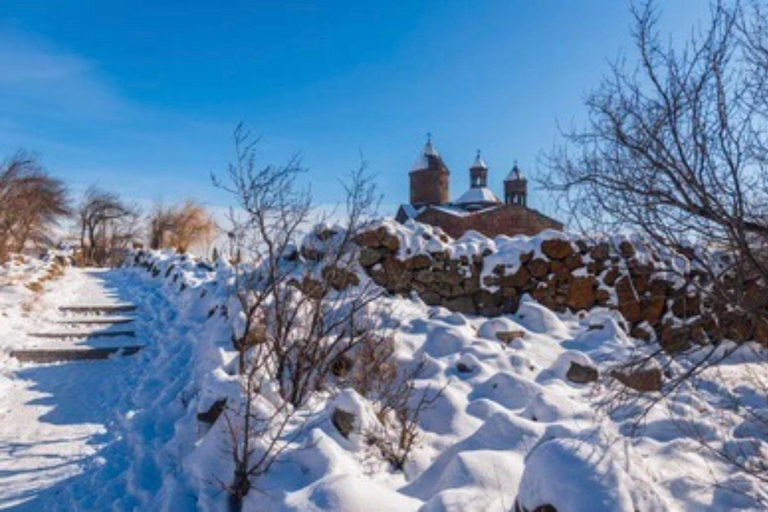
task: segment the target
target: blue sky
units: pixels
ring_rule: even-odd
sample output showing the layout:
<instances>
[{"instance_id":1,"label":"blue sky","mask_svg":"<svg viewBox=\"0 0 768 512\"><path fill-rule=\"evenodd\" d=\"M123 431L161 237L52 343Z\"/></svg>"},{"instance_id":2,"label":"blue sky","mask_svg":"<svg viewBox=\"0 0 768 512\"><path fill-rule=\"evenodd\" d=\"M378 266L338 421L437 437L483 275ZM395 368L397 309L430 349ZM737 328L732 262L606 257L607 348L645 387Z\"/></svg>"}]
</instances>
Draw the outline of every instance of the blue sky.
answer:
<instances>
[{"instance_id":1,"label":"blue sky","mask_svg":"<svg viewBox=\"0 0 768 512\"><path fill-rule=\"evenodd\" d=\"M327 203L340 199L339 179L359 165L361 154L377 177L386 204L407 201L407 173L429 131L452 172L452 194L455 198L468 187L467 169L479 147L491 169L490 180L496 190L515 159L529 175L537 175L537 156L555 143L559 127L583 120L582 98L619 54L631 52L629 3L619 0L548 0L383 2L365 1L168 2L0 0L0 156L22 147L38 151L51 172L69 181L75 193L94 182L142 202L179 200L192 195L215 207L227 204L227 198L210 187L209 172L222 170L231 156L231 132L241 119L263 139L260 148L265 163L278 163L299 151L318 202ZM663 1L663 30L685 35L707 12L707 0ZM552 212L551 202L545 194L533 192L532 206Z\"/></svg>"}]
</instances>

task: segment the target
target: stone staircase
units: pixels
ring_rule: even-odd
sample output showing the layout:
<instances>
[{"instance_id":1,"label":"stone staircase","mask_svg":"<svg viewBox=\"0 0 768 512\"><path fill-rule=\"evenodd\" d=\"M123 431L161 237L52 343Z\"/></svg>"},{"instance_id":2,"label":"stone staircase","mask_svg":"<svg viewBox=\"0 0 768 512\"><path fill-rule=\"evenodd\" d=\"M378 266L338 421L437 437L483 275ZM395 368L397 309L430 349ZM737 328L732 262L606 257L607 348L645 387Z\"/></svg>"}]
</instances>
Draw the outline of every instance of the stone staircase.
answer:
<instances>
[{"instance_id":1,"label":"stone staircase","mask_svg":"<svg viewBox=\"0 0 768 512\"><path fill-rule=\"evenodd\" d=\"M69 361L103 360L115 355L134 355L145 346L135 343L136 332L131 327L135 317L125 315L136 311L136 306L129 304L116 305L90 305L64 306L58 309L61 317L46 328L27 334L28 342L24 349L11 351L11 356L23 362L46 363Z\"/></svg>"}]
</instances>

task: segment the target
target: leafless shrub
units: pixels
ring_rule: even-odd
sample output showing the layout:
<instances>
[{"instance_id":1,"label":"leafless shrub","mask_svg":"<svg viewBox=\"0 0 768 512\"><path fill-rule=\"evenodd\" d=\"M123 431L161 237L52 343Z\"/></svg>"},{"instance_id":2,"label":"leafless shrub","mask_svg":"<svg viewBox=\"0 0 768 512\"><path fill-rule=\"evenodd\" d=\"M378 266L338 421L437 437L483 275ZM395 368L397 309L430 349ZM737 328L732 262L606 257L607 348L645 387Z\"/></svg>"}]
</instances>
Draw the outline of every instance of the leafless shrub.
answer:
<instances>
[{"instance_id":1,"label":"leafless shrub","mask_svg":"<svg viewBox=\"0 0 768 512\"><path fill-rule=\"evenodd\" d=\"M287 401L282 400L276 404L263 396L261 390L267 382L269 373L265 367L269 360L260 353L253 355L245 372L241 376L241 387L243 400L238 409L226 408L223 414L230 452L234 465L233 482L221 482L222 487L229 493L229 507L233 512L242 510L243 500L252 488L251 480L267 473L279 457L302 432L297 429L289 433L289 427L296 411ZM257 352L264 351L265 346L257 347Z\"/></svg>"},{"instance_id":2,"label":"leafless shrub","mask_svg":"<svg viewBox=\"0 0 768 512\"><path fill-rule=\"evenodd\" d=\"M115 193L103 190L95 186L91 186L85 193L77 212L80 232L80 248L85 264L91 264L104 265L110 263L114 258L119 256L119 252L128 249L134 242L140 238L138 218L140 214L138 207L127 203Z\"/></svg>"},{"instance_id":3,"label":"leafless shrub","mask_svg":"<svg viewBox=\"0 0 768 512\"><path fill-rule=\"evenodd\" d=\"M0 241L0 262L6 261L10 253L23 251L29 243L39 244L47 242L52 229L59 219L70 214L66 188L60 180L51 177L35 156L24 151L20 151L0 165Z\"/></svg>"},{"instance_id":4,"label":"leafless shrub","mask_svg":"<svg viewBox=\"0 0 768 512\"><path fill-rule=\"evenodd\" d=\"M422 413L439 399L447 385L435 389L428 387L421 389L417 386L417 380L423 370L425 362L421 361L410 371L395 371L394 375L386 373L379 376L378 380L373 383L377 391L372 394L377 408L377 417L384 428L384 432L372 431L366 433L368 442L378 448L384 458L397 470L403 470L405 465L420 437L421 430L419 424Z\"/></svg>"},{"instance_id":5,"label":"leafless shrub","mask_svg":"<svg viewBox=\"0 0 768 512\"><path fill-rule=\"evenodd\" d=\"M212 217L206 208L192 199L188 199L184 204L170 207L157 206L150 216L149 223L150 231L149 236L151 248L156 249L169 247L183 253L193 246L210 244L216 232L216 225Z\"/></svg>"},{"instance_id":6,"label":"leafless shrub","mask_svg":"<svg viewBox=\"0 0 768 512\"><path fill-rule=\"evenodd\" d=\"M299 236L314 224L327 219L314 208L308 189L298 186L298 178L304 171L296 157L283 166L256 167L255 148L258 141L240 126L235 132L236 159L228 168L224 179L213 176L215 185L230 193L237 203L237 213L231 213L230 253L237 254L235 288L242 312L241 323L233 337L233 345L238 350L238 372L247 381L254 372L277 386L282 403L277 408L282 413L267 417L262 427L255 427L246 414L239 416L238 428L230 430L242 449L233 453L236 467L233 483L229 488L233 508L238 508L250 488L250 479L266 470L282 450L263 438L264 432L283 431L280 425L315 392L326 387L333 378L334 364L361 343L368 333L367 309L380 294L373 284L361 283L357 276L354 238L372 214L377 202L372 183L362 168L352 174L347 191L346 210L342 224L314 231L315 247L299 249ZM248 385L244 387L246 404L259 401L259 386ZM267 450L255 460L247 447L266 443Z\"/></svg>"}]
</instances>

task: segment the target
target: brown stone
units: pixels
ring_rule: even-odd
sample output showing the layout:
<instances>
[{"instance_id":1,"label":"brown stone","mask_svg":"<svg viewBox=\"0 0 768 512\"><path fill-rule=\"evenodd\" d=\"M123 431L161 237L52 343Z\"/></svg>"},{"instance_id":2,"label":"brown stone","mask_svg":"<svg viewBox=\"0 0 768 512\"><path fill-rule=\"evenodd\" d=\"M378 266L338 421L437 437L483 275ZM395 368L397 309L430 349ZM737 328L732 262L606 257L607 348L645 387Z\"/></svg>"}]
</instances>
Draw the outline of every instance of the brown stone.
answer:
<instances>
[{"instance_id":1,"label":"brown stone","mask_svg":"<svg viewBox=\"0 0 768 512\"><path fill-rule=\"evenodd\" d=\"M660 391L662 387L662 377L661 372L658 368L642 369L631 369L616 370L611 372L611 376L620 382L625 386L636 391L643 393Z\"/></svg>"},{"instance_id":2,"label":"brown stone","mask_svg":"<svg viewBox=\"0 0 768 512\"><path fill-rule=\"evenodd\" d=\"M389 250L393 252L398 251L399 247L399 241L398 237L394 234L390 233L383 225L377 229L377 233L380 241L380 245Z\"/></svg>"},{"instance_id":3,"label":"brown stone","mask_svg":"<svg viewBox=\"0 0 768 512\"><path fill-rule=\"evenodd\" d=\"M603 271L604 267L604 262L600 261L591 261L586 265L587 273L594 275L599 275Z\"/></svg>"},{"instance_id":4,"label":"brown stone","mask_svg":"<svg viewBox=\"0 0 768 512\"><path fill-rule=\"evenodd\" d=\"M768 319L762 318L758 320L757 319L754 331L754 340L758 343L764 347L768 348Z\"/></svg>"},{"instance_id":5,"label":"brown stone","mask_svg":"<svg viewBox=\"0 0 768 512\"><path fill-rule=\"evenodd\" d=\"M420 270L429 268L432 262L431 258L425 254L418 254L406 260L406 267L411 270Z\"/></svg>"},{"instance_id":6,"label":"brown stone","mask_svg":"<svg viewBox=\"0 0 768 512\"><path fill-rule=\"evenodd\" d=\"M643 318L641 307L630 280L626 275L616 282L616 292L618 299L618 308L627 321L633 324L640 322Z\"/></svg>"},{"instance_id":7,"label":"brown stone","mask_svg":"<svg viewBox=\"0 0 768 512\"><path fill-rule=\"evenodd\" d=\"M497 331L496 336L499 340L506 344L508 344L517 339L521 339L525 337L525 332L520 330L512 330L510 331Z\"/></svg>"},{"instance_id":8,"label":"brown stone","mask_svg":"<svg viewBox=\"0 0 768 512\"><path fill-rule=\"evenodd\" d=\"M358 234L355 238L355 242L359 245L364 247L373 248L377 248L382 247L377 233L375 230L367 230Z\"/></svg>"},{"instance_id":9,"label":"brown stone","mask_svg":"<svg viewBox=\"0 0 768 512\"><path fill-rule=\"evenodd\" d=\"M677 297L673 300L671 308L674 315L679 318L684 319L699 315L701 311L701 301L699 295L682 295Z\"/></svg>"},{"instance_id":10,"label":"brown stone","mask_svg":"<svg viewBox=\"0 0 768 512\"><path fill-rule=\"evenodd\" d=\"M480 285L480 277L479 272L473 271L470 277L463 282L464 288L464 292L468 294L474 294L480 292L482 289Z\"/></svg>"},{"instance_id":11,"label":"brown stone","mask_svg":"<svg viewBox=\"0 0 768 512\"><path fill-rule=\"evenodd\" d=\"M678 353L690 347L690 329L684 326L675 326L667 324L662 327L659 337L658 336L659 343L666 352L672 354Z\"/></svg>"},{"instance_id":12,"label":"brown stone","mask_svg":"<svg viewBox=\"0 0 768 512\"><path fill-rule=\"evenodd\" d=\"M569 285L567 297L567 306L573 310L588 310L594 305L595 299L595 284L593 278L589 277L575 277Z\"/></svg>"},{"instance_id":13,"label":"brown stone","mask_svg":"<svg viewBox=\"0 0 768 512\"><path fill-rule=\"evenodd\" d=\"M610 255L610 246L606 243L599 243L590 251L590 255L594 261L604 261L608 259Z\"/></svg>"},{"instance_id":14,"label":"brown stone","mask_svg":"<svg viewBox=\"0 0 768 512\"><path fill-rule=\"evenodd\" d=\"M669 294L671 287L671 283L664 279L652 279L648 287L650 293L652 297L662 297L666 300Z\"/></svg>"},{"instance_id":15,"label":"brown stone","mask_svg":"<svg viewBox=\"0 0 768 512\"><path fill-rule=\"evenodd\" d=\"M548 261L540 258L536 258L527 263L526 267L531 276L538 278L542 278L549 274L550 266Z\"/></svg>"},{"instance_id":16,"label":"brown stone","mask_svg":"<svg viewBox=\"0 0 768 512\"><path fill-rule=\"evenodd\" d=\"M548 258L556 260L563 260L572 254L573 254L573 248L571 244L568 240L556 239L547 239L542 242L541 246L541 250Z\"/></svg>"},{"instance_id":17,"label":"brown stone","mask_svg":"<svg viewBox=\"0 0 768 512\"><path fill-rule=\"evenodd\" d=\"M524 264L532 260L534 255L534 251L530 251L525 253L520 254L519 261Z\"/></svg>"},{"instance_id":18,"label":"brown stone","mask_svg":"<svg viewBox=\"0 0 768 512\"><path fill-rule=\"evenodd\" d=\"M636 291L640 295L644 294L647 290L648 286L648 282L647 275L641 274L634 274L632 277L633 284Z\"/></svg>"},{"instance_id":19,"label":"brown stone","mask_svg":"<svg viewBox=\"0 0 768 512\"><path fill-rule=\"evenodd\" d=\"M567 267L564 262L558 261L553 261L550 266L551 266L551 270L555 275L559 283L566 283L570 281L571 277L570 271Z\"/></svg>"},{"instance_id":20,"label":"brown stone","mask_svg":"<svg viewBox=\"0 0 768 512\"><path fill-rule=\"evenodd\" d=\"M530 293L531 297L539 303L543 304L547 301L549 293L549 288L545 286L539 286Z\"/></svg>"},{"instance_id":21,"label":"brown stone","mask_svg":"<svg viewBox=\"0 0 768 512\"><path fill-rule=\"evenodd\" d=\"M476 314L477 310L474 302L470 296L462 296L453 298L445 299L443 301L443 306L451 311L466 314Z\"/></svg>"},{"instance_id":22,"label":"brown stone","mask_svg":"<svg viewBox=\"0 0 768 512\"><path fill-rule=\"evenodd\" d=\"M440 281L453 285L457 285L463 281L464 277L457 268L453 267L448 269L444 272L439 275Z\"/></svg>"},{"instance_id":23,"label":"brown stone","mask_svg":"<svg viewBox=\"0 0 768 512\"><path fill-rule=\"evenodd\" d=\"M420 294L420 297L424 303L430 306L437 306L442 304L442 297L438 293L428 290Z\"/></svg>"},{"instance_id":24,"label":"brown stone","mask_svg":"<svg viewBox=\"0 0 768 512\"><path fill-rule=\"evenodd\" d=\"M750 283L747 287L743 297L743 304L744 308L750 311L757 311L766 308L768 305L768 289L755 283Z\"/></svg>"},{"instance_id":25,"label":"brown stone","mask_svg":"<svg viewBox=\"0 0 768 512\"><path fill-rule=\"evenodd\" d=\"M428 286L435 282L437 273L432 270L429 269L425 270L416 271L413 275L413 280L424 284Z\"/></svg>"},{"instance_id":26,"label":"brown stone","mask_svg":"<svg viewBox=\"0 0 768 512\"><path fill-rule=\"evenodd\" d=\"M302 292L309 297L316 300L322 298L325 291L325 288L321 282L315 279L306 276L300 284L299 288Z\"/></svg>"},{"instance_id":27,"label":"brown stone","mask_svg":"<svg viewBox=\"0 0 768 512\"><path fill-rule=\"evenodd\" d=\"M354 272L340 267L332 266L327 266L322 269L322 276L330 285L335 291L341 291L346 289L351 286L357 286L359 283L359 278Z\"/></svg>"},{"instance_id":28,"label":"brown stone","mask_svg":"<svg viewBox=\"0 0 768 512\"><path fill-rule=\"evenodd\" d=\"M647 328L642 325L638 325L631 329L630 335L634 338L642 340L646 342L650 342L653 338L654 334L651 330Z\"/></svg>"},{"instance_id":29,"label":"brown stone","mask_svg":"<svg viewBox=\"0 0 768 512\"><path fill-rule=\"evenodd\" d=\"M650 324L654 326L659 324L664 313L666 302L666 297L662 296L652 296L641 299L642 314L643 318Z\"/></svg>"},{"instance_id":30,"label":"brown stone","mask_svg":"<svg viewBox=\"0 0 768 512\"><path fill-rule=\"evenodd\" d=\"M510 275L506 275L501 278L500 281L501 286L506 287L510 287L525 288L530 285L532 281L532 277L525 266L521 266L516 273Z\"/></svg>"},{"instance_id":31,"label":"brown stone","mask_svg":"<svg viewBox=\"0 0 768 512\"><path fill-rule=\"evenodd\" d=\"M603 289L597 289L595 292L595 304L602 306L606 306L609 302L611 298L611 294L607 290Z\"/></svg>"},{"instance_id":32,"label":"brown stone","mask_svg":"<svg viewBox=\"0 0 768 512\"><path fill-rule=\"evenodd\" d=\"M584 266L583 259L581 254L575 253L565 259L564 262L567 269L572 272L573 271Z\"/></svg>"},{"instance_id":33,"label":"brown stone","mask_svg":"<svg viewBox=\"0 0 768 512\"><path fill-rule=\"evenodd\" d=\"M412 274L407 269L404 263L396 258L390 256L383 261L382 266L382 270L386 284L385 286L389 291L396 292L403 292L408 290L412 281ZM373 281L376 281L375 276Z\"/></svg>"},{"instance_id":34,"label":"brown stone","mask_svg":"<svg viewBox=\"0 0 768 512\"><path fill-rule=\"evenodd\" d=\"M629 259L635 256L636 252L634 245L628 241L622 241L619 245L619 251L623 258Z\"/></svg>"},{"instance_id":35,"label":"brown stone","mask_svg":"<svg viewBox=\"0 0 768 512\"><path fill-rule=\"evenodd\" d=\"M519 295L515 287L504 287L502 288L501 289L501 294L503 298L517 298Z\"/></svg>"},{"instance_id":36,"label":"brown stone","mask_svg":"<svg viewBox=\"0 0 768 512\"><path fill-rule=\"evenodd\" d=\"M364 267L372 267L382 259L382 255L380 251L367 247L363 247L360 252L359 263Z\"/></svg>"},{"instance_id":37,"label":"brown stone","mask_svg":"<svg viewBox=\"0 0 768 512\"><path fill-rule=\"evenodd\" d=\"M566 378L570 381L575 383L584 384L596 381L599 377L599 373L597 369L593 367L584 365L571 361L569 368L566 374Z\"/></svg>"},{"instance_id":38,"label":"brown stone","mask_svg":"<svg viewBox=\"0 0 768 512\"><path fill-rule=\"evenodd\" d=\"M603 282L608 286L613 286L621 275L621 272L619 268L614 266L607 271L603 277Z\"/></svg>"},{"instance_id":39,"label":"brown stone","mask_svg":"<svg viewBox=\"0 0 768 512\"><path fill-rule=\"evenodd\" d=\"M499 294L490 292L486 290L481 290L473 295L476 308L479 313L484 316L499 316L502 312L500 307L501 305L501 295Z\"/></svg>"},{"instance_id":40,"label":"brown stone","mask_svg":"<svg viewBox=\"0 0 768 512\"><path fill-rule=\"evenodd\" d=\"M751 339L754 331L754 323L751 318L744 314L740 314L735 312L729 312L722 316L721 321L721 325L723 328L725 337L737 343L741 343Z\"/></svg>"}]
</instances>

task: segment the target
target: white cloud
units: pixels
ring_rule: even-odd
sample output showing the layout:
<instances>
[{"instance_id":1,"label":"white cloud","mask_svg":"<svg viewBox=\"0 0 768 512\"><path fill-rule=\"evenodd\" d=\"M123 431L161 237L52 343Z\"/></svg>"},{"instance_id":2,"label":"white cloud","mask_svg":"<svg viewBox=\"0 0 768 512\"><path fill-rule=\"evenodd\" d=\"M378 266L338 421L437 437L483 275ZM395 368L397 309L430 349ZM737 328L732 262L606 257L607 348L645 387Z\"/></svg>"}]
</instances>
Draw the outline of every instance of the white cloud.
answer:
<instances>
[{"instance_id":1,"label":"white cloud","mask_svg":"<svg viewBox=\"0 0 768 512\"><path fill-rule=\"evenodd\" d=\"M46 41L0 27L0 104L5 112L15 116L14 110L25 115L58 115L90 117L101 119L117 119L130 113L134 108L109 82L94 63L81 56L58 48Z\"/></svg>"}]
</instances>

